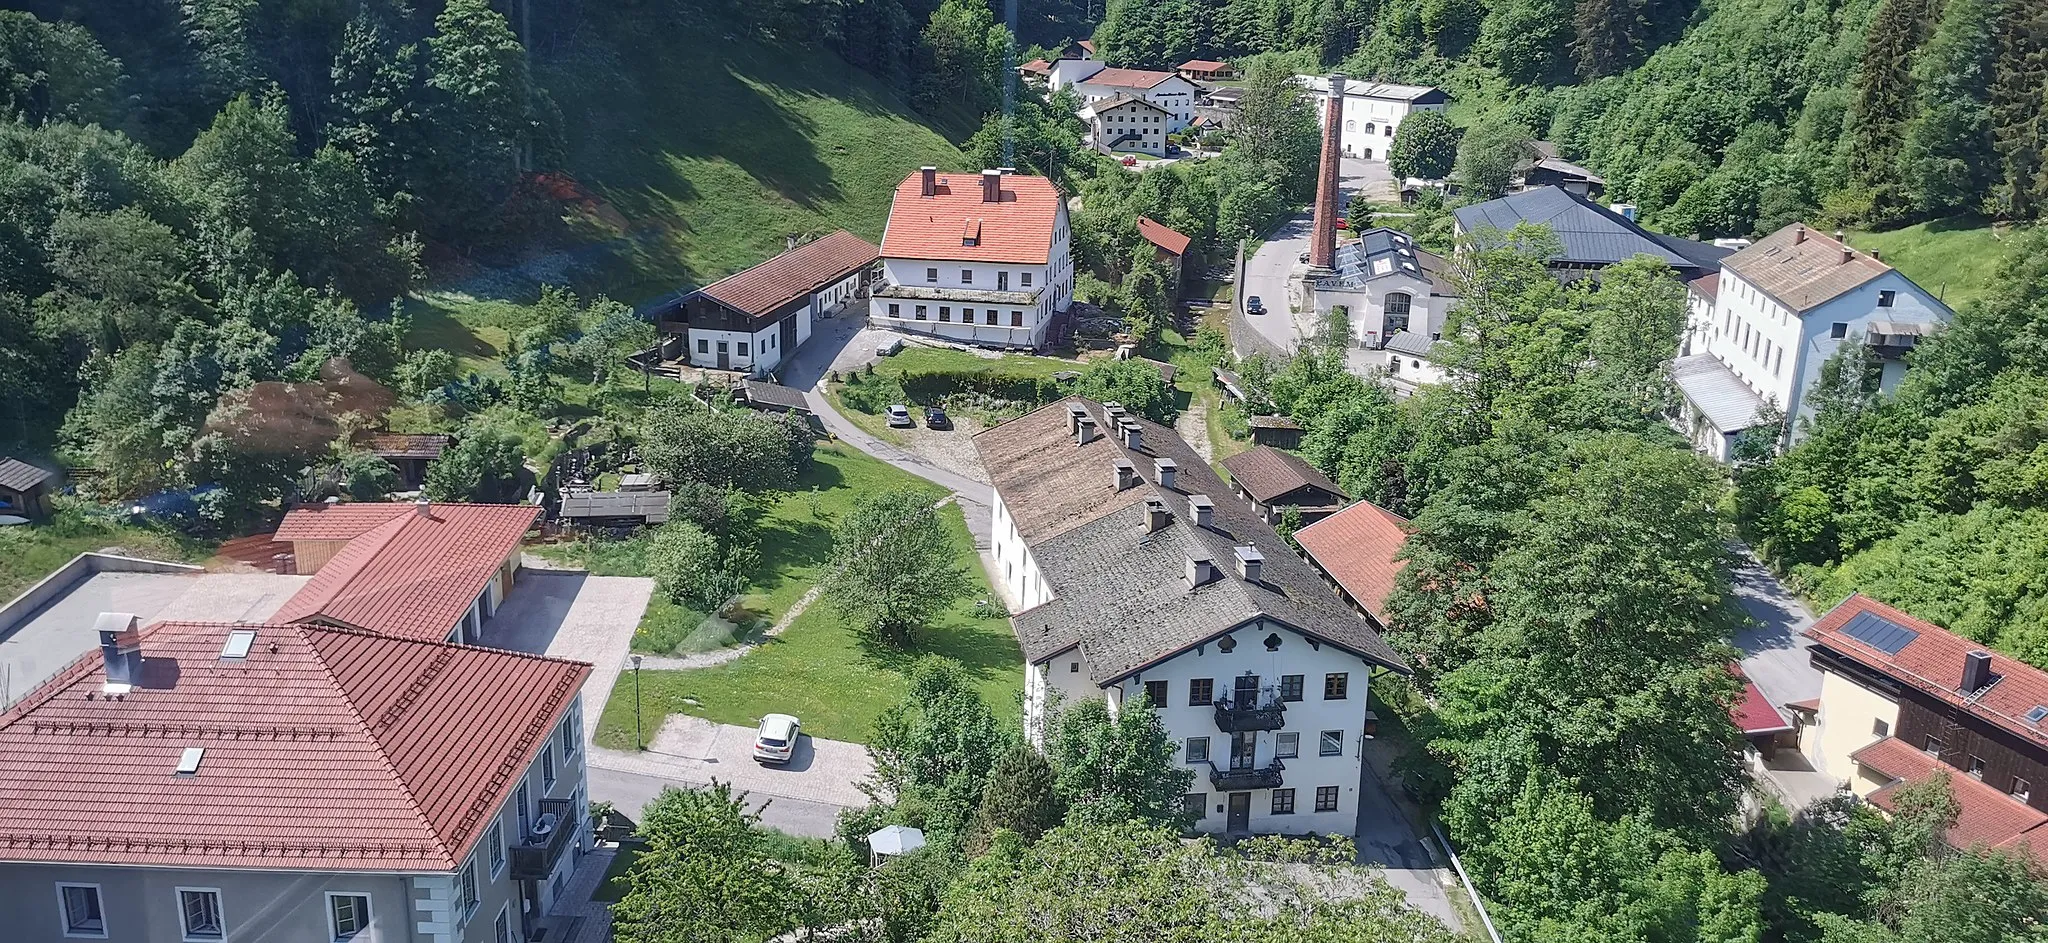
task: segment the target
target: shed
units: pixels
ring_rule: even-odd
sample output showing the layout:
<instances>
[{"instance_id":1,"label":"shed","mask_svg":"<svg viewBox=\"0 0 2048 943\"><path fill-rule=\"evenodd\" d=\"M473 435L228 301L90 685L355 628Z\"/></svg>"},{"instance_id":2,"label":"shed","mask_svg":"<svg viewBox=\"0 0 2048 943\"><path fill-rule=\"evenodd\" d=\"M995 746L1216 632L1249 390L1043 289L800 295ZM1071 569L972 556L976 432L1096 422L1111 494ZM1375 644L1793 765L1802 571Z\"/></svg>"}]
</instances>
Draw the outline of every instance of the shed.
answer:
<instances>
[{"instance_id":1,"label":"shed","mask_svg":"<svg viewBox=\"0 0 2048 943\"><path fill-rule=\"evenodd\" d=\"M0 514L36 519L47 516L51 510L49 497L51 484L57 477L57 473L14 458L0 457Z\"/></svg>"},{"instance_id":2,"label":"shed","mask_svg":"<svg viewBox=\"0 0 2048 943\"><path fill-rule=\"evenodd\" d=\"M1224 459L1221 464L1230 474L1237 494L1256 505L1267 523L1277 523L1285 507L1296 507L1305 523L1321 519L1340 510L1349 498L1334 483L1299 457L1267 446L1256 446L1244 452Z\"/></svg>"},{"instance_id":3,"label":"shed","mask_svg":"<svg viewBox=\"0 0 2048 943\"><path fill-rule=\"evenodd\" d=\"M454 445L454 437L446 434L406 434L382 432L369 434L362 444L366 450L393 465L406 489L416 489L422 485L428 466Z\"/></svg>"},{"instance_id":4,"label":"shed","mask_svg":"<svg viewBox=\"0 0 2048 943\"><path fill-rule=\"evenodd\" d=\"M742 381L739 390L741 398L752 408L772 412L795 412L808 415L811 410L801 390L767 381L748 378Z\"/></svg>"},{"instance_id":5,"label":"shed","mask_svg":"<svg viewBox=\"0 0 2048 943\"><path fill-rule=\"evenodd\" d=\"M601 526L646 525L665 523L669 518L671 493L667 491L569 492L562 495L557 518L579 524Z\"/></svg>"},{"instance_id":6,"label":"shed","mask_svg":"<svg viewBox=\"0 0 2048 943\"><path fill-rule=\"evenodd\" d=\"M1273 415L1253 416L1248 419L1251 441L1256 445L1288 450L1299 448L1303 433L1302 427L1289 417Z\"/></svg>"}]
</instances>

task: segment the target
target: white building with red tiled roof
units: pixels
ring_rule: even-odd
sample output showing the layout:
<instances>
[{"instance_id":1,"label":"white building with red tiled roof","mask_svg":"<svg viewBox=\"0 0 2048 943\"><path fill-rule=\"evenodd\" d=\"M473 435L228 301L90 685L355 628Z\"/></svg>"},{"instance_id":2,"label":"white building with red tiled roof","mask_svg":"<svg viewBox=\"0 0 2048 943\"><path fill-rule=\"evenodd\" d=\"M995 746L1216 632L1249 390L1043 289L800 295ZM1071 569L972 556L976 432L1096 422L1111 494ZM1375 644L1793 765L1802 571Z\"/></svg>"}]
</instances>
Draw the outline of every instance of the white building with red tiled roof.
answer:
<instances>
[{"instance_id":1,"label":"white building with red tiled roof","mask_svg":"<svg viewBox=\"0 0 2048 943\"><path fill-rule=\"evenodd\" d=\"M761 263L690 292L655 317L665 336L680 340L682 357L696 367L743 371L760 376L775 370L811 337L815 322L854 302L869 276L880 252L874 244L841 229L788 250Z\"/></svg>"},{"instance_id":2,"label":"white building with red tiled roof","mask_svg":"<svg viewBox=\"0 0 2048 943\"><path fill-rule=\"evenodd\" d=\"M882 278L871 293L870 322L876 326L983 346L1030 349L1040 345L1054 316L1071 305L1074 279L1069 220L1064 198L1049 179L990 169L978 174L942 173L932 166L907 176L896 190L881 249Z\"/></svg>"},{"instance_id":3,"label":"white building with red tiled roof","mask_svg":"<svg viewBox=\"0 0 2048 943\"><path fill-rule=\"evenodd\" d=\"M8 940L257 941L287 943L479 942L529 938L528 914L545 914L589 843L580 692L590 664L317 626L164 622L139 630L132 615L108 613L94 626L102 643L0 715L0 923Z\"/></svg>"},{"instance_id":4,"label":"white building with red tiled roof","mask_svg":"<svg viewBox=\"0 0 2048 943\"><path fill-rule=\"evenodd\" d=\"M1065 59L1053 64L1048 85L1053 92L1070 85L1085 104L1120 98L1137 98L1147 101L1163 110L1168 116L1166 133L1177 133L1193 121L1195 102L1201 87L1176 72L1106 67L1101 61Z\"/></svg>"},{"instance_id":5,"label":"white building with red tiled roof","mask_svg":"<svg viewBox=\"0 0 2048 943\"><path fill-rule=\"evenodd\" d=\"M303 507L287 512L273 539L292 544L298 572L314 577L272 616L278 622L317 623L418 640L481 643L484 623L494 616L517 576L524 534L537 522L541 509L535 506L420 502L410 503L360 503Z\"/></svg>"}]
</instances>

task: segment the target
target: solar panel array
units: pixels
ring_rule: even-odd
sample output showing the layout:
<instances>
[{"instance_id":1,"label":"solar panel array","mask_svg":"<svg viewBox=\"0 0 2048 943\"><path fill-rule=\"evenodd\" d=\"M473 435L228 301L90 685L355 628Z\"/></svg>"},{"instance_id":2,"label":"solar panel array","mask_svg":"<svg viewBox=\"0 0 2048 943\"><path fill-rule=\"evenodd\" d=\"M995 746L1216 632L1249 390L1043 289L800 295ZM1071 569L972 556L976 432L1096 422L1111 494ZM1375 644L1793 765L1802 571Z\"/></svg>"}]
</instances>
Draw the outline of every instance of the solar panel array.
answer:
<instances>
[{"instance_id":1,"label":"solar panel array","mask_svg":"<svg viewBox=\"0 0 2048 943\"><path fill-rule=\"evenodd\" d=\"M1895 655L1920 636L1918 631L1901 625L1874 613L1864 612L1853 617L1838 631L1888 655Z\"/></svg>"}]
</instances>

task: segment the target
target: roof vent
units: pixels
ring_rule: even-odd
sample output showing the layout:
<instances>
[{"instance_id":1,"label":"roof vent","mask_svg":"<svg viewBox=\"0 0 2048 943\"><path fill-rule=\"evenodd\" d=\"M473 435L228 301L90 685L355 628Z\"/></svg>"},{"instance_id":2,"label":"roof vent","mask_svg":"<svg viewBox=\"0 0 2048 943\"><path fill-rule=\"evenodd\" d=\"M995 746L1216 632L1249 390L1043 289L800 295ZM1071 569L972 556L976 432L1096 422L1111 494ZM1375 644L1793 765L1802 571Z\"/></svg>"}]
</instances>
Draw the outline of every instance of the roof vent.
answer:
<instances>
[{"instance_id":1,"label":"roof vent","mask_svg":"<svg viewBox=\"0 0 2048 943\"><path fill-rule=\"evenodd\" d=\"M1157 482L1160 487L1171 490L1176 489L1178 464L1171 458L1155 458L1154 464Z\"/></svg>"},{"instance_id":2,"label":"roof vent","mask_svg":"<svg viewBox=\"0 0 2048 943\"><path fill-rule=\"evenodd\" d=\"M257 636L256 630L246 629L236 629L229 632L221 652L221 658L225 660L240 660L247 657Z\"/></svg>"},{"instance_id":3,"label":"roof vent","mask_svg":"<svg viewBox=\"0 0 2048 943\"><path fill-rule=\"evenodd\" d=\"M1118 492L1126 490L1136 484L1139 479L1134 465L1127 460L1119 458L1115 462L1113 468L1114 483Z\"/></svg>"},{"instance_id":4,"label":"roof vent","mask_svg":"<svg viewBox=\"0 0 2048 943\"><path fill-rule=\"evenodd\" d=\"M1125 447L1133 451L1141 451L1143 447L1142 427L1135 420L1125 420L1120 425Z\"/></svg>"},{"instance_id":5,"label":"roof vent","mask_svg":"<svg viewBox=\"0 0 2048 943\"><path fill-rule=\"evenodd\" d=\"M1961 681L1960 694L1973 695L1988 687L1995 679L1991 671L1993 657L1986 651L1979 650L1966 653Z\"/></svg>"},{"instance_id":6,"label":"roof vent","mask_svg":"<svg viewBox=\"0 0 2048 943\"><path fill-rule=\"evenodd\" d=\"M432 517L432 503L430 499L421 496L414 502L416 511L420 516L430 518Z\"/></svg>"},{"instance_id":7,"label":"roof vent","mask_svg":"<svg viewBox=\"0 0 2048 943\"><path fill-rule=\"evenodd\" d=\"M1845 243L1841 250L1841 263L1846 264L1854 260L1855 254L1853 249Z\"/></svg>"},{"instance_id":8,"label":"roof vent","mask_svg":"<svg viewBox=\"0 0 2048 943\"><path fill-rule=\"evenodd\" d=\"M1172 518L1163 499L1155 498L1149 498L1145 500L1146 520L1146 533L1156 533L1167 526Z\"/></svg>"},{"instance_id":9,"label":"roof vent","mask_svg":"<svg viewBox=\"0 0 2048 943\"><path fill-rule=\"evenodd\" d=\"M1191 557L1187 562L1185 576L1190 588L1198 587L1211 581L1215 576L1215 569L1212 561L1207 558L1197 558Z\"/></svg>"},{"instance_id":10,"label":"roof vent","mask_svg":"<svg viewBox=\"0 0 2048 943\"><path fill-rule=\"evenodd\" d=\"M1204 494L1194 494L1189 497L1190 514L1196 526L1206 528L1212 526L1214 505L1213 500Z\"/></svg>"},{"instance_id":11,"label":"roof vent","mask_svg":"<svg viewBox=\"0 0 2048 943\"><path fill-rule=\"evenodd\" d=\"M1793 225L1792 241L1794 245L1801 244L1805 241L1807 234L1806 227L1802 224L1797 224Z\"/></svg>"},{"instance_id":12,"label":"roof vent","mask_svg":"<svg viewBox=\"0 0 2048 943\"><path fill-rule=\"evenodd\" d=\"M1084 415L1074 421L1076 445L1085 445L1095 439L1097 434L1097 422L1091 417Z\"/></svg>"},{"instance_id":13,"label":"roof vent","mask_svg":"<svg viewBox=\"0 0 2048 943\"><path fill-rule=\"evenodd\" d=\"M176 774L184 776L191 776L196 775L205 751L204 747L185 747L182 752L176 768Z\"/></svg>"},{"instance_id":14,"label":"roof vent","mask_svg":"<svg viewBox=\"0 0 2048 943\"><path fill-rule=\"evenodd\" d=\"M1263 555L1256 547L1248 545L1234 547L1234 554L1238 564L1239 574L1246 582L1261 583L1263 564Z\"/></svg>"},{"instance_id":15,"label":"roof vent","mask_svg":"<svg viewBox=\"0 0 2048 943\"><path fill-rule=\"evenodd\" d=\"M1069 436L1078 433L1079 425L1087 416L1085 408L1078 403L1069 402L1067 406Z\"/></svg>"},{"instance_id":16,"label":"roof vent","mask_svg":"<svg viewBox=\"0 0 2048 943\"><path fill-rule=\"evenodd\" d=\"M132 613L107 612L99 614L94 627L100 641L105 679L103 690L109 694L125 694L139 683L143 660L140 648L139 618Z\"/></svg>"}]
</instances>

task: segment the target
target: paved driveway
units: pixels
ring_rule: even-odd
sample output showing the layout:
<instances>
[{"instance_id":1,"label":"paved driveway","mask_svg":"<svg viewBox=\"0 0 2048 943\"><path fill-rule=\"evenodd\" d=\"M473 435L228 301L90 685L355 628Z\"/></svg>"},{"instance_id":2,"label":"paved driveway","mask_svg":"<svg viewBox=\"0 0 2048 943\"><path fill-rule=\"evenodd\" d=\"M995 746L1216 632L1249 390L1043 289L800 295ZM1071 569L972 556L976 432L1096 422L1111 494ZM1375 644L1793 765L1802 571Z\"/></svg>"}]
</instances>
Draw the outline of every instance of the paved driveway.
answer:
<instances>
[{"instance_id":1,"label":"paved driveway","mask_svg":"<svg viewBox=\"0 0 2048 943\"><path fill-rule=\"evenodd\" d=\"M774 800L763 814L765 823L792 833L830 837L839 810L865 805L868 799L857 786L872 774L873 764L864 745L802 736L790 763L780 766L765 766L752 760L753 729L679 714L671 715L643 752L592 749L589 759L593 798L612 801L632 816L663 784L706 785L719 780L758 799Z\"/></svg>"},{"instance_id":2,"label":"paved driveway","mask_svg":"<svg viewBox=\"0 0 2048 943\"><path fill-rule=\"evenodd\" d=\"M638 577L597 577L574 571L523 569L496 616L483 627L484 645L589 662L595 667L582 692L586 737L594 731L612 687L625 662L632 635L637 628L654 589L653 579Z\"/></svg>"},{"instance_id":3,"label":"paved driveway","mask_svg":"<svg viewBox=\"0 0 2048 943\"><path fill-rule=\"evenodd\" d=\"M1308 250L1311 225L1311 217L1303 213L1291 219L1266 237L1265 241L1245 264L1243 296L1240 305L1251 296L1259 296L1267 313L1259 315L1243 314L1250 326L1279 350L1292 352L1303 332L1303 326L1295 312L1299 283L1297 269L1305 269L1298 261L1300 255Z\"/></svg>"},{"instance_id":4,"label":"paved driveway","mask_svg":"<svg viewBox=\"0 0 2048 943\"><path fill-rule=\"evenodd\" d=\"M1360 863L1379 869L1390 885L1403 893L1410 905L1430 914L1454 929L1461 926L1461 918L1448 899L1448 893L1461 892L1446 888L1447 873L1434 862L1384 782L1376 773L1372 761L1362 762L1356 842Z\"/></svg>"}]
</instances>

